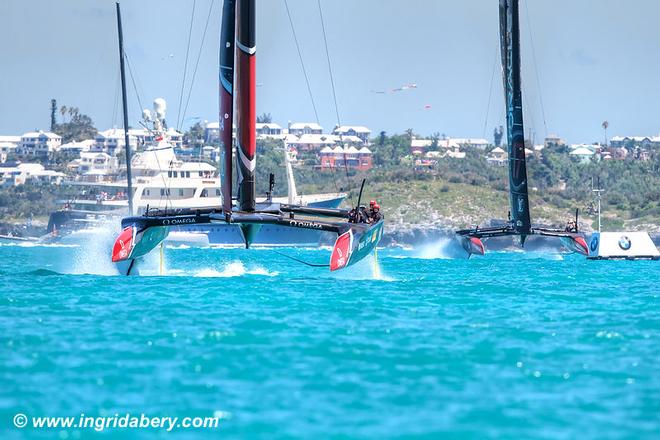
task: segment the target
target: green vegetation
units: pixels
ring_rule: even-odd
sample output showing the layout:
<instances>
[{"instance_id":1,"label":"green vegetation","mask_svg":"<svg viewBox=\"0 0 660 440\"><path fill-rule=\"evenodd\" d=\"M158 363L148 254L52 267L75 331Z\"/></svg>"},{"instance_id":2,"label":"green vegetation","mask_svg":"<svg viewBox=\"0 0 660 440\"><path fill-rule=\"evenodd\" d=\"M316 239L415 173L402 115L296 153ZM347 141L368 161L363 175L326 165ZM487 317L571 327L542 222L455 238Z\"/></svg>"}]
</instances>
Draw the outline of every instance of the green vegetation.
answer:
<instances>
[{"instance_id":1,"label":"green vegetation","mask_svg":"<svg viewBox=\"0 0 660 440\"><path fill-rule=\"evenodd\" d=\"M63 121L62 123L56 123L54 109L56 105L55 100L51 100L52 107L51 114L51 128L54 132L62 137L62 143L68 143L72 141L81 141L87 139L93 139L98 132L93 123L91 117L81 113L77 107L70 107L62 106L59 111Z\"/></svg>"},{"instance_id":2,"label":"green vegetation","mask_svg":"<svg viewBox=\"0 0 660 440\"><path fill-rule=\"evenodd\" d=\"M441 158L433 170L414 170L409 152L411 132L401 135L388 136L382 131L373 141L374 162L376 166L368 172L360 173L350 170L319 171L313 168L315 153L299 155L305 166L294 168L299 193L308 194L326 192L346 191L350 194L347 203L355 203L361 179L368 179L363 200L376 198L380 201L389 220L395 222L444 225L456 227L485 222L492 218L506 219L508 214L508 186L507 167L495 166L487 163L484 150L467 148L465 159ZM660 228L660 154L655 154L650 161L614 160L582 164L575 161L564 151L550 147L540 156L528 157L528 170L531 208L533 221L547 224L562 225L579 208L585 222L595 217L591 180L599 177L605 192L603 196L603 227L608 228ZM286 195L286 177L283 165L282 144L276 141L259 141L258 192L265 195L269 172L276 174L276 195Z\"/></svg>"},{"instance_id":3,"label":"green vegetation","mask_svg":"<svg viewBox=\"0 0 660 440\"><path fill-rule=\"evenodd\" d=\"M62 208L55 202L60 199L67 199L69 195L74 195L71 188L56 186L48 184L37 184L27 183L23 185L6 187L0 189L0 220L7 222L15 221L19 223L32 216L44 219L54 210Z\"/></svg>"}]
</instances>

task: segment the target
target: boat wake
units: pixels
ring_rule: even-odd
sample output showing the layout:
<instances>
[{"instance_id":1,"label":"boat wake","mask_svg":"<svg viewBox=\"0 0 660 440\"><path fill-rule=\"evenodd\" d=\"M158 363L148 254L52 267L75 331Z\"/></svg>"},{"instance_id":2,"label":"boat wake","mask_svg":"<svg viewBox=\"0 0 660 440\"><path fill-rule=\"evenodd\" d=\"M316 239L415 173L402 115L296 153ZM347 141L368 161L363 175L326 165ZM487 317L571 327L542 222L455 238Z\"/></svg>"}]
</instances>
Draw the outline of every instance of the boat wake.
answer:
<instances>
[{"instance_id":1,"label":"boat wake","mask_svg":"<svg viewBox=\"0 0 660 440\"><path fill-rule=\"evenodd\" d=\"M405 253L390 256L387 258L402 259L420 259L425 260L448 259L465 259L469 256L467 254L456 240L452 238L442 238L432 242L416 247L403 249Z\"/></svg>"},{"instance_id":2,"label":"boat wake","mask_svg":"<svg viewBox=\"0 0 660 440\"><path fill-rule=\"evenodd\" d=\"M277 272L271 272L261 267L255 266L257 267L247 268L241 261L236 261L227 264L221 271L209 268L200 270L194 274L195 277L210 278L224 278L237 277L249 275L273 277L280 274Z\"/></svg>"}]
</instances>

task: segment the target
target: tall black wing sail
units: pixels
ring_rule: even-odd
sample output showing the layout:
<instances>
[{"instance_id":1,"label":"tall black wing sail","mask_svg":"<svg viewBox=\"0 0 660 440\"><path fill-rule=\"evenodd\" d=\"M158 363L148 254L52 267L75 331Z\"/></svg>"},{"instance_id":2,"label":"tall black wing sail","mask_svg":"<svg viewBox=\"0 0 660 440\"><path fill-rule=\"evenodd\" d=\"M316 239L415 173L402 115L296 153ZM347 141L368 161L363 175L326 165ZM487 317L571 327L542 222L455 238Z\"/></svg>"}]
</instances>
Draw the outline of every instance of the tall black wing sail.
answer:
<instances>
[{"instance_id":1,"label":"tall black wing sail","mask_svg":"<svg viewBox=\"0 0 660 440\"><path fill-rule=\"evenodd\" d=\"M531 233L531 223L529 209L525 153L521 83L520 52L519 0L500 0L500 32L504 87L505 93L509 166L509 186L511 215L515 231L521 235L521 243L524 244L526 236Z\"/></svg>"}]
</instances>

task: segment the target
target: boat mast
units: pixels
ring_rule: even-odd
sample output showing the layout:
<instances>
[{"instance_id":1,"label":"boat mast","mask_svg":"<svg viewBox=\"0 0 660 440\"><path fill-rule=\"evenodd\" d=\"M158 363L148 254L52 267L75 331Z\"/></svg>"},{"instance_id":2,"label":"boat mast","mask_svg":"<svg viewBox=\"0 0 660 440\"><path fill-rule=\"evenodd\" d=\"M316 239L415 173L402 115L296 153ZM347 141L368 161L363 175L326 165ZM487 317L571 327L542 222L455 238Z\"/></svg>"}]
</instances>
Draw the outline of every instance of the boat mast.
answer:
<instances>
[{"instance_id":1,"label":"boat mast","mask_svg":"<svg viewBox=\"0 0 660 440\"><path fill-rule=\"evenodd\" d=\"M121 80L123 112L123 123L125 143L125 148L127 172L127 188L129 216L133 216L133 194L132 181L131 158L131 153L128 129L128 118L127 95L126 88L124 59L123 38L120 7L119 2L116 2L116 9L118 33Z\"/></svg>"},{"instance_id":2,"label":"boat mast","mask_svg":"<svg viewBox=\"0 0 660 440\"><path fill-rule=\"evenodd\" d=\"M256 5L255 0L237 0L236 36L236 61L237 65L236 80L237 140L237 159L239 207L241 211L250 212L255 210L256 127L256 65L255 10Z\"/></svg>"},{"instance_id":3,"label":"boat mast","mask_svg":"<svg viewBox=\"0 0 660 440\"><path fill-rule=\"evenodd\" d=\"M521 244L524 244L527 235L531 234L531 222L529 208L524 138L524 132L521 85L520 50L519 0L500 0L500 32L504 87L505 93L509 165L509 182L510 204L513 226L515 230L521 237Z\"/></svg>"},{"instance_id":4,"label":"boat mast","mask_svg":"<svg viewBox=\"0 0 660 440\"><path fill-rule=\"evenodd\" d=\"M221 35L221 43L219 57L220 81L220 105L219 110L221 153L223 158L221 166L222 178L222 184L223 212L227 220L231 217L232 207L233 181L232 169L233 133L233 102L234 68L235 24L236 19L235 0L225 0L223 5Z\"/></svg>"}]
</instances>

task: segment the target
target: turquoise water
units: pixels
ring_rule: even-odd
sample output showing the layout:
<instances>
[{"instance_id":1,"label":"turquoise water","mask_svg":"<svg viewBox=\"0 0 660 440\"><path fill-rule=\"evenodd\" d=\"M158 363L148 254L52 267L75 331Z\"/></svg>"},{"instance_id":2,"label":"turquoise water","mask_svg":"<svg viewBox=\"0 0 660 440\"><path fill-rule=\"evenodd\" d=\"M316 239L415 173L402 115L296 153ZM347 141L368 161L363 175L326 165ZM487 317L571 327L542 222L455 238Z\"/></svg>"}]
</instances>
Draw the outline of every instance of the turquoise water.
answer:
<instances>
[{"instance_id":1,"label":"turquoise water","mask_svg":"<svg viewBox=\"0 0 660 440\"><path fill-rule=\"evenodd\" d=\"M171 276L114 277L104 247L0 246L0 438L254 438L599 438L657 438L660 428L660 332L659 295L660 264L656 262L589 262L579 256L544 253L493 253L469 260L443 259L443 242L423 249L379 251L380 274L373 274L373 260L337 275L296 263L271 250L166 248L165 271ZM221 415L220 426L213 430L136 430L16 429L11 418L19 412L32 416L108 415L127 412L157 416ZM285 249L281 252L312 262L325 262L330 251ZM152 273L158 273L157 259L152 259Z\"/></svg>"}]
</instances>

